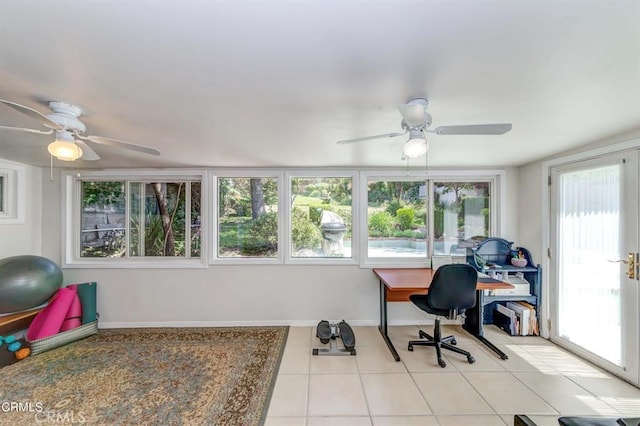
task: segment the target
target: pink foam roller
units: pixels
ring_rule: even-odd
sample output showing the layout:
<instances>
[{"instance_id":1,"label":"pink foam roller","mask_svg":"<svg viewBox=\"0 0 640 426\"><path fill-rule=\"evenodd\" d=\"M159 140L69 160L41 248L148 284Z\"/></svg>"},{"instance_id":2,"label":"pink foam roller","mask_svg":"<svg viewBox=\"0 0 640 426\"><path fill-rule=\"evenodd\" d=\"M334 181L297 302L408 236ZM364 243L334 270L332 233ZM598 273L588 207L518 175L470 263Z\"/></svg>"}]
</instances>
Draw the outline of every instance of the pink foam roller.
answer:
<instances>
[{"instance_id":1,"label":"pink foam roller","mask_svg":"<svg viewBox=\"0 0 640 426\"><path fill-rule=\"evenodd\" d=\"M81 324L82 311L80 299L76 293L60 329L60 333L80 326Z\"/></svg>"},{"instance_id":2,"label":"pink foam roller","mask_svg":"<svg viewBox=\"0 0 640 426\"><path fill-rule=\"evenodd\" d=\"M27 332L27 339L31 341L54 335L60 332L61 327L76 295L75 289L65 287L58 290L53 300L43 310L38 313L32 322Z\"/></svg>"}]
</instances>

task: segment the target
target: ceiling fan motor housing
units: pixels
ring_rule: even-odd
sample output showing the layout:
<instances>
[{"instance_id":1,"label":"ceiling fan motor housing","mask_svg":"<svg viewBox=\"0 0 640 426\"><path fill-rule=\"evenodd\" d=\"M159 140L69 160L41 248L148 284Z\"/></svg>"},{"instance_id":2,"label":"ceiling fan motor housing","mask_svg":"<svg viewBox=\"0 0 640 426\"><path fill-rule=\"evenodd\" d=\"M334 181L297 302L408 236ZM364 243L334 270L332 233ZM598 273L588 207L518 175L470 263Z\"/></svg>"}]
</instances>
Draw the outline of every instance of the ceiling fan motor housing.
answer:
<instances>
[{"instance_id":1,"label":"ceiling fan motor housing","mask_svg":"<svg viewBox=\"0 0 640 426\"><path fill-rule=\"evenodd\" d=\"M49 108L54 112L46 117L50 119L50 120L62 126L66 129L76 130L77 132L82 133L86 132L86 127L78 118L82 113L81 108L67 103L55 101L49 102Z\"/></svg>"},{"instance_id":2,"label":"ceiling fan motor housing","mask_svg":"<svg viewBox=\"0 0 640 426\"><path fill-rule=\"evenodd\" d=\"M421 117L422 121L421 123L413 126L411 126L404 120L402 120L401 125L402 128L407 131L412 130L416 130L421 131L428 128L431 125L432 119L431 115L425 111Z\"/></svg>"}]
</instances>

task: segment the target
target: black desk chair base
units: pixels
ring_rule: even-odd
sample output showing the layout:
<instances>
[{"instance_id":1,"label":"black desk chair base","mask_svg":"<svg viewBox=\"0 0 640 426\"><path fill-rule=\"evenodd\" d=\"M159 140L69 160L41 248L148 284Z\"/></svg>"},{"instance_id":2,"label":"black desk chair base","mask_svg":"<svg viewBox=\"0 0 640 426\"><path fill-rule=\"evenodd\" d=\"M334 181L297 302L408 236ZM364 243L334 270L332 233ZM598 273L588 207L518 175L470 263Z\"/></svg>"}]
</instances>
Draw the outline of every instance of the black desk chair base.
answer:
<instances>
[{"instance_id":1,"label":"black desk chair base","mask_svg":"<svg viewBox=\"0 0 640 426\"><path fill-rule=\"evenodd\" d=\"M466 356L468 363L472 364L475 362L475 358L470 353L455 346L458 343L453 335L443 338L441 336L440 322L439 318L435 318L434 337L419 329L419 335L420 339L427 339L425 340L409 341L408 346L408 351L413 351L413 346L430 346L435 347L437 356L438 363L442 368L446 367L446 363L442 357L442 349L446 349Z\"/></svg>"}]
</instances>

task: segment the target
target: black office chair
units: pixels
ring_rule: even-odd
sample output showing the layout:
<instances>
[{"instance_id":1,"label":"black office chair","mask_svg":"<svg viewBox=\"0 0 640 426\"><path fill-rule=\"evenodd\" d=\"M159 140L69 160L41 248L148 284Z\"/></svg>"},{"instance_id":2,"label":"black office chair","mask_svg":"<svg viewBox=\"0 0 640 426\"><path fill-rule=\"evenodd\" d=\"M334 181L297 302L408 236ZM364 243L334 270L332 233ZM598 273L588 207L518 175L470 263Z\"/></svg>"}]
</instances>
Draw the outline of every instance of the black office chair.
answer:
<instances>
[{"instance_id":1,"label":"black office chair","mask_svg":"<svg viewBox=\"0 0 640 426\"><path fill-rule=\"evenodd\" d=\"M453 335L441 339L440 318L455 319L467 309L473 307L476 303L477 271L472 266L465 264L451 264L442 266L436 270L427 294L423 295L418 294L410 295L410 300L419 308L428 313L436 315L433 337L419 329L419 338L428 340L409 341L408 350L413 352L413 346L435 346L437 355L438 363L443 368L447 365L441 355L441 348L465 355L470 364L476 361L470 353L455 346L457 343Z\"/></svg>"}]
</instances>

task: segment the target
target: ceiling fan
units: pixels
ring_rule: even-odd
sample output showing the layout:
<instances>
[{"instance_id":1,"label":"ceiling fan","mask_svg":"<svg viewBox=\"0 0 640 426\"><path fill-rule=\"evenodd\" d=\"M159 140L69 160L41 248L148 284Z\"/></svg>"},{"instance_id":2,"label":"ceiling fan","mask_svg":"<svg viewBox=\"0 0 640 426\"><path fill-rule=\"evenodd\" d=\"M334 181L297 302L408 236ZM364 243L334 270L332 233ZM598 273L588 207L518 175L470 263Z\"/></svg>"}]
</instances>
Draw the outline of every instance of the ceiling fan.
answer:
<instances>
[{"instance_id":1,"label":"ceiling fan","mask_svg":"<svg viewBox=\"0 0 640 426\"><path fill-rule=\"evenodd\" d=\"M48 130L42 130L27 128L0 126L0 130L10 130L41 134L55 134L55 140L48 145L48 150L51 155L63 161L73 161L80 158L84 160L92 161L101 159L98 155L86 142L126 149L153 155L161 155L158 150L148 147L101 136L85 135L86 127L78 118L82 113L82 109L77 106L57 101L47 102L52 113L45 115L29 107L11 101L0 99L0 103L4 104L36 120Z\"/></svg>"},{"instance_id":2,"label":"ceiling fan","mask_svg":"<svg viewBox=\"0 0 640 426\"><path fill-rule=\"evenodd\" d=\"M429 129L432 119L430 114L426 111L428 104L427 98L415 98L409 100L405 104L397 106L402 117L401 126L404 131L338 141L337 144L347 144L385 138L391 138L403 135L409 133L409 139L404 145L402 159L409 158L417 158L425 155L428 150L428 142L426 137L426 133L433 133L439 135L501 135L513 129L511 123L482 124L464 125L455 125L441 126L434 129Z\"/></svg>"}]
</instances>

